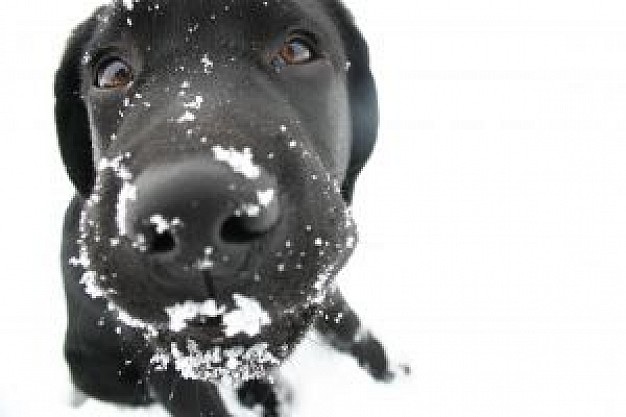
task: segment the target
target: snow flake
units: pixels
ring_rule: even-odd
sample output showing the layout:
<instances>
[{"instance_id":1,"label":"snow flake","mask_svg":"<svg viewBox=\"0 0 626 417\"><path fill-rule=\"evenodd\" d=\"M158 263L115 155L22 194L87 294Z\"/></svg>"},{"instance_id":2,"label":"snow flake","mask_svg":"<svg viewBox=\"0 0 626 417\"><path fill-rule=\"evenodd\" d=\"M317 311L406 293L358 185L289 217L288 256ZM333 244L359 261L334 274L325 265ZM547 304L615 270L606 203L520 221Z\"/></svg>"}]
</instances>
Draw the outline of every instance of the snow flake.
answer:
<instances>
[{"instance_id":1,"label":"snow flake","mask_svg":"<svg viewBox=\"0 0 626 417\"><path fill-rule=\"evenodd\" d=\"M258 335L262 326L271 324L270 316L260 305L256 300L237 294L232 294L237 308L228 313L223 316L223 321L226 327L225 334L228 338L240 333L244 333L252 337Z\"/></svg>"},{"instance_id":2,"label":"snow flake","mask_svg":"<svg viewBox=\"0 0 626 417\"><path fill-rule=\"evenodd\" d=\"M246 216L251 217L258 217L260 214L261 210L260 206L256 204L252 204L248 203L249 204L243 204L241 208L242 211L245 212Z\"/></svg>"},{"instance_id":3,"label":"snow flake","mask_svg":"<svg viewBox=\"0 0 626 417\"><path fill-rule=\"evenodd\" d=\"M218 306L214 299L209 299L201 303L192 301L187 301L183 303L178 303L172 306L165 308L165 312L169 317L169 329L177 333L187 327L187 321L188 321L200 316L215 317L222 315L225 311L225 306Z\"/></svg>"},{"instance_id":4,"label":"snow flake","mask_svg":"<svg viewBox=\"0 0 626 417\"><path fill-rule=\"evenodd\" d=\"M196 116L188 110L184 113L184 114L177 119L177 123L193 122L196 118Z\"/></svg>"},{"instance_id":5,"label":"snow flake","mask_svg":"<svg viewBox=\"0 0 626 417\"><path fill-rule=\"evenodd\" d=\"M212 147L212 149L215 159L219 161L224 162L230 166L233 171L240 174L249 179L257 179L260 175L260 168L252 162L253 156L250 148L244 148L241 152L233 148L225 149L218 145L217 145Z\"/></svg>"},{"instance_id":6,"label":"snow flake","mask_svg":"<svg viewBox=\"0 0 626 417\"><path fill-rule=\"evenodd\" d=\"M201 62L204 68L204 72L208 74L213 68L214 66L214 64L212 60L210 60L208 54L204 54L202 58L201 57Z\"/></svg>"},{"instance_id":7,"label":"snow flake","mask_svg":"<svg viewBox=\"0 0 626 417\"><path fill-rule=\"evenodd\" d=\"M149 223L156 226L156 230L157 234L162 234L178 226L182 225L182 221L178 217L174 217L174 218L170 220L166 218L160 214L153 214L149 219Z\"/></svg>"},{"instance_id":8,"label":"snow flake","mask_svg":"<svg viewBox=\"0 0 626 417\"><path fill-rule=\"evenodd\" d=\"M120 236L124 236L127 232L126 227L126 219L128 207L129 202L136 200L137 196L137 190L136 186L127 181L124 182L120 191L118 195L118 200L116 206L116 220L118 228L118 232Z\"/></svg>"},{"instance_id":9,"label":"snow flake","mask_svg":"<svg viewBox=\"0 0 626 417\"><path fill-rule=\"evenodd\" d=\"M200 95L196 95L192 101L184 103L183 106L188 109L193 109L198 110L200 109L203 102L204 102L204 98Z\"/></svg>"},{"instance_id":10,"label":"snow flake","mask_svg":"<svg viewBox=\"0 0 626 417\"><path fill-rule=\"evenodd\" d=\"M264 207L268 207L273 200L275 196L275 190L270 188L271 189L269 189L265 191L257 191L257 197L260 205Z\"/></svg>"},{"instance_id":11,"label":"snow flake","mask_svg":"<svg viewBox=\"0 0 626 417\"><path fill-rule=\"evenodd\" d=\"M122 0L124 6L128 11L132 11L134 7L134 3L138 2L138 0Z\"/></svg>"},{"instance_id":12,"label":"snow flake","mask_svg":"<svg viewBox=\"0 0 626 417\"><path fill-rule=\"evenodd\" d=\"M204 249L204 253L203 257L197 260L195 266L197 269L202 271L211 269L214 265L214 262L211 256L213 253L213 248L211 247L207 247Z\"/></svg>"}]
</instances>

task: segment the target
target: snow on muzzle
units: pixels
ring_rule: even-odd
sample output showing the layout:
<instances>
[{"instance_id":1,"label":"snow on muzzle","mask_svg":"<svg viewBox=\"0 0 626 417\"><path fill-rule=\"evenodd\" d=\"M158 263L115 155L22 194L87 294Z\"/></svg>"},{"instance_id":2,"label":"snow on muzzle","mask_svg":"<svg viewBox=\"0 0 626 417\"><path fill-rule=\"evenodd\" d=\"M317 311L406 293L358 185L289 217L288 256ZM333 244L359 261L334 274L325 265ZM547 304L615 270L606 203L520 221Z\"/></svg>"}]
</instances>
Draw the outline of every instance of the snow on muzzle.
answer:
<instances>
[{"instance_id":1,"label":"snow on muzzle","mask_svg":"<svg viewBox=\"0 0 626 417\"><path fill-rule=\"evenodd\" d=\"M152 363L157 369L172 364L186 378L207 379L244 375L243 379L261 375L283 357L294 335L282 333L305 312L322 301L335 276L350 255L356 242L356 230L350 212L341 198L339 181L326 171L324 165L313 150L281 127L284 136L270 143L277 148L262 152L241 147L209 143L201 154L162 163L145 155L129 153L99 161L95 190L81 213L80 253L73 262L86 270L81 280L90 296L104 297L122 327L139 329L155 349ZM217 289L202 294L203 276L210 276Z\"/></svg>"}]
</instances>

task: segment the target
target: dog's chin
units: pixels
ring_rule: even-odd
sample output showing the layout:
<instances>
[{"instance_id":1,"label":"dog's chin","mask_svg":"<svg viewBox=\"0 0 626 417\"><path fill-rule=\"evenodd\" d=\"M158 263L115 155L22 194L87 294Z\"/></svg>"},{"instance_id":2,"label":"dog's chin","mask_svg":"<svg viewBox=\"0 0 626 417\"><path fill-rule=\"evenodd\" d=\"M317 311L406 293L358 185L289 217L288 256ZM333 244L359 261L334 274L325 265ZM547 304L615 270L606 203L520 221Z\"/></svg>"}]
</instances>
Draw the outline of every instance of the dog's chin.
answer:
<instances>
[{"instance_id":1,"label":"dog's chin","mask_svg":"<svg viewBox=\"0 0 626 417\"><path fill-rule=\"evenodd\" d=\"M279 366L291 350L288 343L281 344L271 339L271 331L263 332L253 337L241 334L228 337L221 326L216 325L217 319L212 317L213 323L197 323L191 322L183 331L175 332L162 332L154 347L154 354L151 359L151 363L155 371L163 371L167 369L173 369L184 379L207 381L217 383L226 382L235 384L249 380L267 378L275 368Z\"/></svg>"}]
</instances>

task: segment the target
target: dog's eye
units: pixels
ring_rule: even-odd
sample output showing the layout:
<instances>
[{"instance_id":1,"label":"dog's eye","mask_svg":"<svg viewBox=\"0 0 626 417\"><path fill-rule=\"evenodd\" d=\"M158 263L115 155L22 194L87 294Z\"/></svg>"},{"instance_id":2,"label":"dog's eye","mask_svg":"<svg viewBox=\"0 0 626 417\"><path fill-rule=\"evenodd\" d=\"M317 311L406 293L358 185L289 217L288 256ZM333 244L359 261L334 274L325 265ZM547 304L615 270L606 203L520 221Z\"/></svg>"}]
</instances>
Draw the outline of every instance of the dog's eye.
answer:
<instances>
[{"instance_id":1,"label":"dog's eye","mask_svg":"<svg viewBox=\"0 0 626 417\"><path fill-rule=\"evenodd\" d=\"M117 89L126 87L132 82L133 78L132 68L119 58L114 58L101 63L97 70L95 83L98 88L109 89Z\"/></svg>"},{"instance_id":2,"label":"dog's eye","mask_svg":"<svg viewBox=\"0 0 626 417\"><path fill-rule=\"evenodd\" d=\"M302 37L293 37L283 44L272 60L272 64L275 68L277 70L289 65L294 65L305 64L315 59L315 51L310 41Z\"/></svg>"}]
</instances>

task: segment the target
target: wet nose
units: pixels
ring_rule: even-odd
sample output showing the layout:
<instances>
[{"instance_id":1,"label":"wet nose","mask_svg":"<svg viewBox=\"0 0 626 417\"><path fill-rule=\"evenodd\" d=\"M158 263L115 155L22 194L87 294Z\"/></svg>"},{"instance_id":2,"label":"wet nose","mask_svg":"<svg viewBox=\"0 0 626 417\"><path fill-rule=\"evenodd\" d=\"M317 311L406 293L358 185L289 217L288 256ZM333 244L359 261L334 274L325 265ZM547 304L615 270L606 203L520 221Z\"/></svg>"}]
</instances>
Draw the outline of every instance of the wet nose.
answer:
<instances>
[{"instance_id":1,"label":"wet nose","mask_svg":"<svg viewBox=\"0 0 626 417\"><path fill-rule=\"evenodd\" d=\"M213 271L217 274L231 274L240 267L243 261L259 242L271 235L280 219L281 212L275 178L262 170L252 179L218 161L197 159L152 168L143 172L136 180L136 198L130 206L126 219L128 233L147 256L162 263Z\"/></svg>"}]
</instances>

